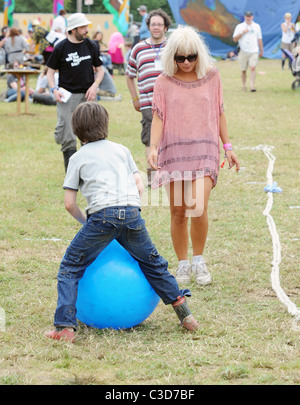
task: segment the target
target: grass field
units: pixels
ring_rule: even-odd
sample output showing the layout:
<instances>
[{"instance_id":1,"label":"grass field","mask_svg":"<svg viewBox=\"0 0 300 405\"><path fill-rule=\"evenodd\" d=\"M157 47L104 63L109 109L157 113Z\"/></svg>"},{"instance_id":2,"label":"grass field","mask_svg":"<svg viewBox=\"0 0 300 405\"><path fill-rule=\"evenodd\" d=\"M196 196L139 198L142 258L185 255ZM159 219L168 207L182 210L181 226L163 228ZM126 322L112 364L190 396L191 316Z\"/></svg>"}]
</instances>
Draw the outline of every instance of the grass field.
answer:
<instances>
[{"instance_id":1,"label":"grass field","mask_svg":"<svg viewBox=\"0 0 300 405\"><path fill-rule=\"evenodd\" d=\"M270 145L276 159L272 176L282 189L282 194L275 194L271 214L275 221L281 244L280 283L291 301L300 306L299 258L300 244L300 225L299 92L291 91L292 75L288 70L281 71L280 61L261 60L257 70L257 93L242 92L238 62L224 61L217 62L223 81L225 107L231 138L242 167L240 173L221 169L217 187L212 191L209 209L210 224L205 257L214 282L209 286L200 288L194 282L189 286L193 295L188 303L201 326L193 335L179 327L174 311L160 302L153 314L140 325L130 330L123 331L91 329L81 323L77 341L73 344L48 340L42 335L51 327L56 303L56 277L59 264L67 246L80 227L64 209L62 184L64 177L63 161L59 146L54 143L53 133L56 121L56 108L30 104L31 116L16 116L16 103L0 103L0 165L1 169L0 186L0 309L5 318L0 325L0 385L75 385L88 384L111 385L161 385L300 384L299 331L294 318L279 300L272 288L270 278L273 256L272 241L264 211L269 196L266 192L268 160L262 150L254 150L257 145ZM115 82L124 99L120 102L103 102L110 115L110 139L129 147L141 171L146 171L144 149L140 140L140 115L133 110L124 77L116 75ZM144 203L143 214L153 240L170 264L170 271L174 274L177 264L170 237L168 208L155 193L151 193L151 204ZM0 78L0 90L5 89L5 77ZM85 201L79 196L80 207L85 208Z\"/></svg>"}]
</instances>

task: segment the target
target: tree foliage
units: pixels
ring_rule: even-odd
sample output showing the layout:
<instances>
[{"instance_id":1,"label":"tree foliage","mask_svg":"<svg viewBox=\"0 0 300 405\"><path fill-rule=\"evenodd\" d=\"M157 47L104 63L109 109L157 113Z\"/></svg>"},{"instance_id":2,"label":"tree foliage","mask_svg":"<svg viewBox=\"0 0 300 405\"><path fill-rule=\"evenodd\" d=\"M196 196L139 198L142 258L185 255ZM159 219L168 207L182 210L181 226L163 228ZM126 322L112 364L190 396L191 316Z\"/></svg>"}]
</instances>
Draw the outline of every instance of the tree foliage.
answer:
<instances>
[{"instance_id":1,"label":"tree foliage","mask_svg":"<svg viewBox=\"0 0 300 405\"><path fill-rule=\"evenodd\" d=\"M133 16L133 20L137 22L140 22L142 18L137 10L138 7L142 4L148 7L148 11L154 10L160 8L168 14L172 19L173 21L173 16L167 0L143 0L141 3L141 0L130 0L130 12Z\"/></svg>"},{"instance_id":2,"label":"tree foliage","mask_svg":"<svg viewBox=\"0 0 300 405\"><path fill-rule=\"evenodd\" d=\"M16 0L15 13L52 13L53 2L48 0ZM162 9L173 19L172 13L167 0L143 0L142 2L139 0L130 0L130 12L133 17L133 21L140 22L142 18L137 10L138 7L142 4L146 5L149 11L160 8ZM109 13L103 5L103 0L94 0L94 4L90 6L84 6L84 0L82 0L82 12L95 14L102 13ZM64 3L66 11L70 14L76 12L77 0L65 0ZM3 6L4 0L0 0L0 9L3 10Z\"/></svg>"}]
</instances>

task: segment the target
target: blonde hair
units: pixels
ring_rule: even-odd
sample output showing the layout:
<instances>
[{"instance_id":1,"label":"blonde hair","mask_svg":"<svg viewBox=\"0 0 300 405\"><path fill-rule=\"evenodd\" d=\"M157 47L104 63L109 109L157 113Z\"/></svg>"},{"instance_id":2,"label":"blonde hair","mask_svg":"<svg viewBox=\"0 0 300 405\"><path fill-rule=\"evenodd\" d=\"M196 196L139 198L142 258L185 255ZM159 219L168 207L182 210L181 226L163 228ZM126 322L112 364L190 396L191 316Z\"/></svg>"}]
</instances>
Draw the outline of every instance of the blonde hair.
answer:
<instances>
[{"instance_id":1,"label":"blonde hair","mask_svg":"<svg viewBox=\"0 0 300 405\"><path fill-rule=\"evenodd\" d=\"M198 54L195 66L195 71L197 75L198 79L203 78L207 73L208 68L213 66L213 60L206 45L202 36L196 30L196 29L190 26L178 26L169 37L166 45L163 50L162 57L163 70L166 75L170 76L174 76L178 69L177 65L174 59L175 54L180 55Z\"/></svg>"}]
</instances>

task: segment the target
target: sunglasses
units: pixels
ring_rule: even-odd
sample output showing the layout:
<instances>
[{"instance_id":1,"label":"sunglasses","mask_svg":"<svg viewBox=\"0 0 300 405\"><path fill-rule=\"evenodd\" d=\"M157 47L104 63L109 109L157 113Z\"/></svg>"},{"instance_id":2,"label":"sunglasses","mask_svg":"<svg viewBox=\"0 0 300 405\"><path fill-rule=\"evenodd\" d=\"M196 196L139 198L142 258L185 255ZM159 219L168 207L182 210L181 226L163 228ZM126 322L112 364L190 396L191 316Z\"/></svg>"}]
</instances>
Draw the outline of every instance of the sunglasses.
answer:
<instances>
[{"instance_id":1,"label":"sunglasses","mask_svg":"<svg viewBox=\"0 0 300 405\"><path fill-rule=\"evenodd\" d=\"M195 62L197 60L198 56L198 54L191 54L187 56L180 55L176 55L174 56L174 60L178 63L184 63L187 58L188 62Z\"/></svg>"}]
</instances>

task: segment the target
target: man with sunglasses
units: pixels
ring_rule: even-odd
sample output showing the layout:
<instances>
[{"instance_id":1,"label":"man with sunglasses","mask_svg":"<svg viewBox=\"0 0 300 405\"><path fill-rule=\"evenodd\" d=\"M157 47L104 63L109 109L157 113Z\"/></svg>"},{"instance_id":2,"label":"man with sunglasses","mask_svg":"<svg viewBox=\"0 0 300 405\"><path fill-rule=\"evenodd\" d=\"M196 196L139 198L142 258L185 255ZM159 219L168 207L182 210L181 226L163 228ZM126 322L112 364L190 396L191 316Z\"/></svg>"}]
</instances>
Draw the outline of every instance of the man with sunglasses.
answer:
<instances>
[{"instance_id":1,"label":"man with sunglasses","mask_svg":"<svg viewBox=\"0 0 300 405\"><path fill-rule=\"evenodd\" d=\"M165 35L169 28L171 23L170 18L163 10L159 9L153 11L148 14L147 23L150 33L150 37L140 42L133 47L128 63L126 71L126 82L131 95L131 101L136 111L141 112L142 116L141 125L142 123L141 140L145 146L146 158L148 159L150 148L150 135L152 119L152 98L155 81L162 71L161 58L161 52L166 43L166 39ZM148 178L148 187L151 183L151 169L149 165L147 170ZM137 78L137 87L135 82Z\"/></svg>"},{"instance_id":2,"label":"man with sunglasses","mask_svg":"<svg viewBox=\"0 0 300 405\"><path fill-rule=\"evenodd\" d=\"M68 37L56 45L47 63L48 69L47 76L50 88L57 102L57 124L55 130L55 141L62 146L61 148L64 158L65 172L67 170L69 159L76 151L77 139L73 132L71 124L71 116L77 105L85 101L94 101L97 95L98 87L103 78L104 74L100 57L99 47L94 42L87 38L88 32L88 25L92 23L81 13L75 13L70 16L67 21L67 25ZM70 99L64 100L61 87L71 93ZM59 75L58 79L59 87L56 85L55 74L57 70Z\"/></svg>"}]
</instances>

